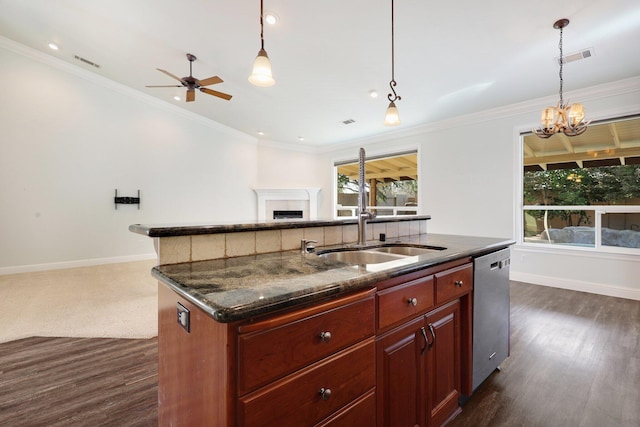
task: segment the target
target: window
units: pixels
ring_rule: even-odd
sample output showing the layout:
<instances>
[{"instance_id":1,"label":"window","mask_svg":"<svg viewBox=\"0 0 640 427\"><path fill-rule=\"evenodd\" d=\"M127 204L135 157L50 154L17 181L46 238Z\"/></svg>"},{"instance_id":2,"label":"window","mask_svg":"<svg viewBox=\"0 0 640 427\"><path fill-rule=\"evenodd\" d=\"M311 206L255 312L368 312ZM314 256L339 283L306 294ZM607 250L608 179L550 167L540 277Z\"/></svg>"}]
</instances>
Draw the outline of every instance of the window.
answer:
<instances>
[{"instance_id":1,"label":"window","mask_svg":"<svg viewBox=\"0 0 640 427\"><path fill-rule=\"evenodd\" d=\"M368 156L365 163L365 170L366 188L368 204L367 208L376 212L378 216L416 215L418 211L418 180L417 151L373 157ZM335 217L355 217L357 212L359 187L358 178L358 160L335 163L336 189L335 198L336 202L335 211Z\"/></svg>"},{"instance_id":2,"label":"window","mask_svg":"<svg viewBox=\"0 0 640 427\"><path fill-rule=\"evenodd\" d=\"M560 245L571 247L583 247L606 251L638 253L640 246L640 117L590 124L589 129L583 135L571 137L559 134L545 140L531 134L523 135L523 180L522 191L523 201L522 236L524 243Z\"/></svg>"}]
</instances>

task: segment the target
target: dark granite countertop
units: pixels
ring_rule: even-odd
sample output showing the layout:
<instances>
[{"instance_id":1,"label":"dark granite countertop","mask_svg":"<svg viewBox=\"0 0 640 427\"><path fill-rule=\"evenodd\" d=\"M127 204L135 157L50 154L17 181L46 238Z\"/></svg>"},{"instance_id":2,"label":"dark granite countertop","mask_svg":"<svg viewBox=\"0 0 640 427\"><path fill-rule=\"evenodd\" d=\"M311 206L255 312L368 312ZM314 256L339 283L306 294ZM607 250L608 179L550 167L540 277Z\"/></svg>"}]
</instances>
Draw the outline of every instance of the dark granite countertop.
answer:
<instances>
[{"instance_id":1,"label":"dark granite countertop","mask_svg":"<svg viewBox=\"0 0 640 427\"><path fill-rule=\"evenodd\" d=\"M303 255L298 251L289 251L259 255L157 266L153 268L152 274L179 294L193 303L220 322L232 322L324 299L330 296L374 285L380 281L465 257L476 257L505 248L516 242L507 239L450 235L424 234L400 239L404 243L445 247L447 249L417 256L409 257L378 264L351 265L329 260L314 254ZM326 248L316 248L320 252Z\"/></svg>"},{"instance_id":2,"label":"dark granite countertop","mask_svg":"<svg viewBox=\"0 0 640 427\"><path fill-rule=\"evenodd\" d=\"M189 235L215 234L220 233L254 231L299 228L338 226L359 223L355 217L348 219L334 219L316 220L294 219L273 220L257 222L237 223L222 223L211 225L198 223L190 224L180 223L147 225L149 224L134 224L129 226L129 231L151 237L165 237ZM431 215L405 215L407 216L385 217L379 217L366 221L370 223L399 222L404 221L427 220L431 219Z\"/></svg>"}]
</instances>

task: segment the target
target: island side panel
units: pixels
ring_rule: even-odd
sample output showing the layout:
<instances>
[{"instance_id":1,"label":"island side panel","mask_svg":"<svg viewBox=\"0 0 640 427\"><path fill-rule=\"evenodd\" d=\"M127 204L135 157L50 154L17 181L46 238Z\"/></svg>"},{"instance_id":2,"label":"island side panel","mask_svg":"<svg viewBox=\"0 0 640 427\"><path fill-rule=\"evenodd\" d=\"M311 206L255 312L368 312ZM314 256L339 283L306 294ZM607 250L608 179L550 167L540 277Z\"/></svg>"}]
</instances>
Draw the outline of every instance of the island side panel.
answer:
<instances>
[{"instance_id":1,"label":"island side panel","mask_svg":"<svg viewBox=\"0 0 640 427\"><path fill-rule=\"evenodd\" d=\"M158 379L159 426L208 426L223 427L235 425L235 354L234 336L233 328L226 324L217 322L159 281L158 288L159 332L158 341L159 366ZM189 333L178 321L178 302L189 311Z\"/></svg>"}]
</instances>

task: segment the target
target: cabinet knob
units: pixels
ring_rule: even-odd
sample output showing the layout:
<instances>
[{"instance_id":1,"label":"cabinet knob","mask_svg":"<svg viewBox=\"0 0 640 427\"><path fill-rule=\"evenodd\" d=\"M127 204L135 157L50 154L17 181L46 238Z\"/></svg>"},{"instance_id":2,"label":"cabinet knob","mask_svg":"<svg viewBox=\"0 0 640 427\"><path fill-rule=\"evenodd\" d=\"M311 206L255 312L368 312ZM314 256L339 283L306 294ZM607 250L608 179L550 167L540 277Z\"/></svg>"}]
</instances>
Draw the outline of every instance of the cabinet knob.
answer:
<instances>
[{"instance_id":1,"label":"cabinet knob","mask_svg":"<svg viewBox=\"0 0 640 427\"><path fill-rule=\"evenodd\" d=\"M326 401L331 397L331 389L327 388L324 388L320 389L319 393L322 399Z\"/></svg>"},{"instance_id":2,"label":"cabinet knob","mask_svg":"<svg viewBox=\"0 0 640 427\"><path fill-rule=\"evenodd\" d=\"M415 307L416 305L417 307L418 300L417 302L417 298L410 298L406 301L409 302L407 303Z\"/></svg>"},{"instance_id":3,"label":"cabinet knob","mask_svg":"<svg viewBox=\"0 0 640 427\"><path fill-rule=\"evenodd\" d=\"M463 285L464 284L462 280L458 280L454 282L454 286L458 287L462 287Z\"/></svg>"},{"instance_id":4,"label":"cabinet knob","mask_svg":"<svg viewBox=\"0 0 640 427\"><path fill-rule=\"evenodd\" d=\"M319 336L320 336L321 341L327 343L331 340L332 336L331 332L327 331L323 332L321 332Z\"/></svg>"}]
</instances>

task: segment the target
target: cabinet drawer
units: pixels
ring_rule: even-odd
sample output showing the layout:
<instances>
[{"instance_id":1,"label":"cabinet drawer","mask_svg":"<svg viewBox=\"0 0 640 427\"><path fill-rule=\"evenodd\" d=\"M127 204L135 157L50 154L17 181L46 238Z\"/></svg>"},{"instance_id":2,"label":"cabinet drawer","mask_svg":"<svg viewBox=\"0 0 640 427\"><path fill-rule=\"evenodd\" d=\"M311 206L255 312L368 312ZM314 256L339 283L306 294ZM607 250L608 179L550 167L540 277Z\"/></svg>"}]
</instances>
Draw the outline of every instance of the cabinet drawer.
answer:
<instances>
[{"instance_id":1,"label":"cabinet drawer","mask_svg":"<svg viewBox=\"0 0 640 427\"><path fill-rule=\"evenodd\" d=\"M239 369L238 386L240 395L245 393L310 364L373 335L374 331L374 304L373 296L363 299L278 326L239 335L239 348L238 357Z\"/></svg>"},{"instance_id":2,"label":"cabinet drawer","mask_svg":"<svg viewBox=\"0 0 640 427\"><path fill-rule=\"evenodd\" d=\"M424 312L434 305L434 280L433 276L429 276L418 279L377 292L378 330L399 322L413 317L417 314Z\"/></svg>"},{"instance_id":3,"label":"cabinet drawer","mask_svg":"<svg viewBox=\"0 0 640 427\"><path fill-rule=\"evenodd\" d=\"M375 339L372 337L300 372L289 376L239 399L238 408L238 419L240 427L297 426L313 426L349 404L375 387ZM324 398L321 390L325 390Z\"/></svg>"},{"instance_id":4,"label":"cabinet drawer","mask_svg":"<svg viewBox=\"0 0 640 427\"><path fill-rule=\"evenodd\" d=\"M459 267L453 268L436 274L436 304L441 304L451 299L464 294L472 290L473 286L473 273L472 264L466 264Z\"/></svg>"},{"instance_id":5,"label":"cabinet drawer","mask_svg":"<svg viewBox=\"0 0 640 427\"><path fill-rule=\"evenodd\" d=\"M376 420L375 416L376 412L375 390L372 390L347 407L342 410L337 414L319 424L317 427L372 427L376 425Z\"/></svg>"}]
</instances>

